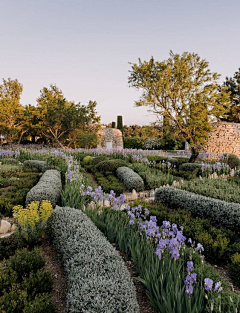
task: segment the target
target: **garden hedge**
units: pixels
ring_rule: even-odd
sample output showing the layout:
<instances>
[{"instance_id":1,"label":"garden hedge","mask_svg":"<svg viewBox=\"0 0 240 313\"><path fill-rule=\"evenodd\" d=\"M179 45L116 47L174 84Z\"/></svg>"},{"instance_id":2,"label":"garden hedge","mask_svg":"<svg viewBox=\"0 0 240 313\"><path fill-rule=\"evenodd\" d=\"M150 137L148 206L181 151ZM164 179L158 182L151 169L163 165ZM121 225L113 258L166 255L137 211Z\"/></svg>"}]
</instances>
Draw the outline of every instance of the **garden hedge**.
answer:
<instances>
[{"instance_id":1,"label":"garden hedge","mask_svg":"<svg viewBox=\"0 0 240 313\"><path fill-rule=\"evenodd\" d=\"M40 172L44 172L47 166L47 162L46 161L34 160L26 160L26 162L25 160L23 164L25 168L26 167L33 167L37 168Z\"/></svg>"},{"instance_id":2,"label":"garden hedge","mask_svg":"<svg viewBox=\"0 0 240 313\"><path fill-rule=\"evenodd\" d=\"M54 208L60 199L60 196L62 189L61 175L59 171L55 170L47 170L42 176L37 184L27 193L26 200L26 205L30 204L32 201L36 201L49 200Z\"/></svg>"},{"instance_id":3,"label":"garden hedge","mask_svg":"<svg viewBox=\"0 0 240 313\"><path fill-rule=\"evenodd\" d=\"M127 190L132 191L134 188L136 191L140 191L144 190L144 182L142 178L135 172L131 169L127 167L123 166L124 167L120 167L116 170L116 174L120 181L122 181Z\"/></svg>"},{"instance_id":4,"label":"garden hedge","mask_svg":"<svg viewBox=\"0 0 240 313\"><path fill-rule=\"evenodd\" d=\"M91 312L102 313L106 312L111 313L135 313L139 312L134 286L129 273L122 259L114 248L106 238L83 212L72 208L65 207L55 209L48 221L48 229L53 239L53 242L62 256L62 260L66 271L68 282L67 306L68 312L72 312L76 313L80 312L84 313Z\"/></svg>"},{"instance_id":5,"label":"garden hedge","mask_svg":"<svg viewBox=\"0 0 240 313\"><path fill-rule=\"evenodd\" d=\"M169 207L187 209L194 215L204 218L209 219L212 224L218 227L225 227L229 229L234 231L239 232L240 226L240 204L234 203L230 203L223 201L196 194L183 190L178 189L171 187L162 187L157 189L155 193L155 202L161 202Z\"/></svg>"}]
</instances>

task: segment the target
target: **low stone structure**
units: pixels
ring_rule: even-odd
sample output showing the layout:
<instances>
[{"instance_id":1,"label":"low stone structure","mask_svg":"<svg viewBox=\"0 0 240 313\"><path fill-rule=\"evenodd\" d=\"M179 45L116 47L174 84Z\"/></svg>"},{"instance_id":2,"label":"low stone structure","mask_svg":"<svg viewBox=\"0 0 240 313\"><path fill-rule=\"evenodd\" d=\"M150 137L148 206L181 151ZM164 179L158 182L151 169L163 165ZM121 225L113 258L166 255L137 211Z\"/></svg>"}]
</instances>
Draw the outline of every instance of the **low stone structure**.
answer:
<instances>
[{"instance_id":1,"label":"low stone structure","mask_svg":"<svg viewBox=\"0 0 240 313\"><path fill-rule=\"evenodd\" d=\"M204 148L204 152L215 154L229 153L237 155L240 159L240 124L236 123L223 122L219 122L214 125L215 126L214 130L210 133L209 139L205 149Z\"/></svg>"},{"instance_id":2,"label":"low stone structure","mask_svg":"<svg viewBox=\"0 0 240 313\"><path fill-rule=\"evenodd\" d=\"M106 128L103 128L99 131L100 141L98 148L111 149L123 149L123 139L122 132L118 129L113 128L109 128L105 127Z\"/></svg>"}]
</instances>

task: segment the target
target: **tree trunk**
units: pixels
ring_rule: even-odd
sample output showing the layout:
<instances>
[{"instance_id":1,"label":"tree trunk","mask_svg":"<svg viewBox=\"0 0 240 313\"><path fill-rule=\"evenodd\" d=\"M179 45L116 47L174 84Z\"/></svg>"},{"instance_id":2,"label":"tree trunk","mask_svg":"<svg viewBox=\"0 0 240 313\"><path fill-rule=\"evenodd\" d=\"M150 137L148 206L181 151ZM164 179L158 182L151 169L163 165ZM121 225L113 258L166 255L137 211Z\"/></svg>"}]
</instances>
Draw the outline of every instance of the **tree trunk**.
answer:
<instances>
[{"instance_id":1,"label":"tree trunk","mask_svg":"<svg viewBox=\"0 0 240 313\"><path fill-rule=\"evenodd\" d=\"M194 163L198 157L200 152L199 148L197 146L193 146L192 148L191 146L191 150L192 154L189 160L189 163Z\"/></svg>"}]
</instances>

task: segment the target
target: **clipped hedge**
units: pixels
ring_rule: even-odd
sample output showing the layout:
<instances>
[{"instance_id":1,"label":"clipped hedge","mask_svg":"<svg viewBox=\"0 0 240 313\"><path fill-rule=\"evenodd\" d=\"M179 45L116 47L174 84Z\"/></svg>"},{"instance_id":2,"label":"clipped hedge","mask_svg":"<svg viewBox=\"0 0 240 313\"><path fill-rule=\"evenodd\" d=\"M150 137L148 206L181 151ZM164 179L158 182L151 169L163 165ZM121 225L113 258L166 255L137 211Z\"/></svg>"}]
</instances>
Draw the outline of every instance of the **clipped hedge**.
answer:
<instances>
[{"instance_id":1,"label":"clipped hedge","mask_svg":"<svg viewBox=\"0 0 240 313\"><path fill-rule=\"evenodd\" d=\"M23 162L24 167L26 167L37 168L40 172L44 172L47 166L47 162L38 160L27 160Z\"/></svg>"},{"instance_id":2,"label":"clipped hedge","mask_svg":"<svg viewBox=\"0 0 240 313\"><path fill-rule=\"evenodd\" d=\"M169 207L187 209L194 215L204 218L209 219L212 224L217 226L224 227L239 232L240 226L240 204L234 203L230 203L220 200L214 199L200 195L195 194L187 191L178 189L171 187L162 187L157 189L155 193L155 202L161 202Z\"/></svg>"},{"instance_id":3,"label":"clipped hedge","mask_svg":"<svg viewBox=\"0 0 240 313\"><path fill-rule=\"evenodd\" d=\"M95 167L96 170L100 172L114 172L120 167L127 166L128 164L127 162L121 159L112 159L110 160L102 161L98 163Z\"/></svg>"},{"instance_id":4,"label":"clipped hedge","mask_svg":"<svg viewBox=\"0 0 240 313\"><path fill-rule=\"evenodd\" d=\"M30 204L32 201L36 201L49 200L54 208L60 199L60 196L62 188L61 175L59 171L55 170L47 170L42 176L37 184L27 193L26 200L26 205Z\"/></svg>"},{"instance_id":5,"label":"clipped hedge","mask_svg":"<svg viewBox=\"0 0 240 313\"><path fill-rule=\"evenodd\" d=\"M142 178L135 172L131 169L127 167L119 167L116 172L116 174L120 181L122 181L127 190L132 191L134 188L136 191L140 191L144 190L144 182Z\"/></svg>"},{"instance_id":6,"label":"clipped hedge","mask_svg":"<svg viewBox=\"0 0 240 313\"><path fill-rule=\"evenodd\" d=\"M202 165L199 163L184 163L180 165L179 168L180 171L186 171L188 172L195 171L197 168L199 171L200 172Z\"/></svg>"},{"instance_id":7,"label":"clipped hedge","mask_svg":"<svg viewBox=\"0 0 240 313\"><path fill-rule=\"evenodd\" d=\"M123 261L117 252L104 236L84 213L78 210L71 208L66 207L55 209L48 221L48 225L49 233L53 236L53 241L62 256L63 263L68 277L68 289L67 302L68 312L72 312L76 313L80 312L84 313L91 312L102 313L106 312L111 313L135 313L139 312L134 286L129 273Z\"/></svg>"}]
</instances>

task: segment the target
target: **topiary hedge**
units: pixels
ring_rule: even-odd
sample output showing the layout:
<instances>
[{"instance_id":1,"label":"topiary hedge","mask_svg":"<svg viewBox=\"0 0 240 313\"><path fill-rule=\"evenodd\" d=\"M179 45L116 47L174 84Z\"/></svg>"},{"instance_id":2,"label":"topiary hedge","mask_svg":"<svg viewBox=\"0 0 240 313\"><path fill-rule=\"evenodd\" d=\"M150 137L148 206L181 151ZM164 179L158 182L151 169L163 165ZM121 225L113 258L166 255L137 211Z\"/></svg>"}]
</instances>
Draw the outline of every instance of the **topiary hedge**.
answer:
<instances>
[{"instance_id":1,"label":"topiary hedge","mask_svg":"<svg viewBox=\"0 0 240 313\"><path fill-rule=\"evenodd\" d=\"M127 167L119 167L116 172L116 174L120 181L122 181L127 190L132 191L134 188L136 191L140 191L144 190L144 182L142 178L135 172L131 169Z\"/></svg>"},{"instance_id":2,"label":"topiary hedge","mask_svg":"<svg viewBox=\"0 0 240 313\"><path fill-rule=\"evenodd\" d=\"M32 201L36 201L49 200L54 208L60 199L60 196L62 188L61 175L59 171L55 170L47 170L42 176L36 186L35 186L27 193L26 200L26 205L30 204Z\"/></svg>"},{"instance_id":3,"label":"topiary hedge","mask_svg":"<svg viewBox=\"0 0 240 313\"><path fill-rule=\"evenodd\" d=\"M129 273L123 261L117 252L106 238L83 212L72 208L65 207L55 209L48 221L48 229L53 238L53 242L58 250L62 255L62 259L67 275L69 289L68 287L67 304L68 312L115 313L135 313L139 312L134 286Z\"/></svg>"},{"instance_id":4,"label":"topiary hedge","mask_svg":"<svg viewBox=\"0 0 240 313\"><path fill-rule=\"evenodd\" d=\"M180 165L179 168L180 172L181 170L184 171L188 171L186 172L195 171L197 169L199 170L199 174L202 166L200 163L184 163Z\"/></svg>"},{"instance_id":5,"label":"topiary hedge","mask_svg":"<svg viewBox=\"0 0 240 313\"><path fill-rule=\"evenodd\" d=\"M114 172L120 167L127 166L128 164L127 162L121 159L112 159L110 160L102 161L98 163L95 167L96 170L100 172Z\"/></svg>"},{"instance_id":6,"label":"topiary hedge","mask_svg":"<svg viewBox=\"0 0 240 313\"><path fill-rule=\"evenodd\" d=\"M171 187L162 187L157 189L155 193L155 202L161 202L169 207L186 209L193 213L193 215L200 216L198 217L209 219L213 225L225 227L234 231L239 232L240 226L240 204L234 203L230 203L220 200L214 199L182 190Z\"/></svg>"}]
</instances>

